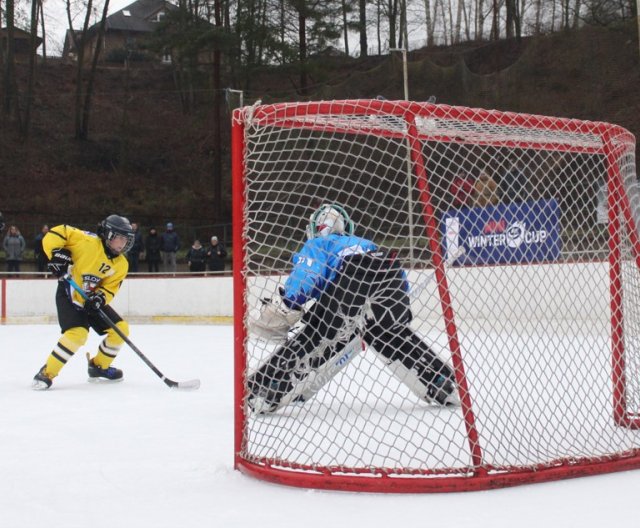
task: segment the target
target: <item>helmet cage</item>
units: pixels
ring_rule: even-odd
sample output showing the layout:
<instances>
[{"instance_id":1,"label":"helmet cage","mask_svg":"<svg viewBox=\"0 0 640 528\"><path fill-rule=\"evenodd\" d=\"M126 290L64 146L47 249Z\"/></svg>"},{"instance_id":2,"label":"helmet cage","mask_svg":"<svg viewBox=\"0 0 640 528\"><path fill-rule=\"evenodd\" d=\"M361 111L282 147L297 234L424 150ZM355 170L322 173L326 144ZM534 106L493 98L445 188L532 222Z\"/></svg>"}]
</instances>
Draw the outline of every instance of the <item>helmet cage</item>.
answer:
<instances>
[{"instance_id":1,"label":"helmet cage","mask_svg":"<svg viewBox=\"0 0 640 528\"><path fill-rule=\"evenodd\" d=\"M306 229L306 234L308 239L327 236L330 234L342 234L353 235L355 226L344 208L336 204L324 204L312 214Z\"/></svg>"},{"instance_id":2,"label":"helmet cage","mask_svg":"<svg viewBox=\"0 0 640 528\"><path fill-rule=\"evenodd\" d=\"M135 235L130 223L127 219L118 215L109 215L100 225L98 232L108 250L115 255L126 254L132 247L135 241ZM111 247L110 243L118 236L125 238L126 240L125 246L118 252L114 251Z\"/></svg>"}]
</instances>

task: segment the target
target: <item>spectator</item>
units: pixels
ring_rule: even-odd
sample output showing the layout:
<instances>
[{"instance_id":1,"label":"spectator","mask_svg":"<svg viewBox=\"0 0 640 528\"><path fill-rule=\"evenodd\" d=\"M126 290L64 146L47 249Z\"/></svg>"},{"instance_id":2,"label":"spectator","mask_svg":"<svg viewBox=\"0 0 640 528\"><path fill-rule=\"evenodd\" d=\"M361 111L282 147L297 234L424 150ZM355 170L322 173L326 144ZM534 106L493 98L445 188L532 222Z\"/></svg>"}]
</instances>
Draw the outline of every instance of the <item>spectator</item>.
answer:
<instances>
[{"instance_id":1,"label":"spectator","mask_svg":"<svg viewBox=\"0 0 640 528\"><path fill-rule=\"evenodd\" d=\"M176 255L180 245L178 234L174 230L174 224L170 222L166 224L166 230L161 237L161 248L163 260L163 267L165 272L176 272L177 268Z\"/></svg>"},{"instance_id":2,"label":"spectator","mask_svg":"<svg viewBox=\"0 0 640 528\"><path fill-rule=\"evenodd\" d=\"M469 207L473 205L474 184L474 180L472 176L464 171L460 171L454 178L451 183L449 190L451 197L451 207L458 209L462 207Z\"/></svg>"},{"instance_id":3,"label":"spectator","mask_svg":"<svg viewBox=\"0 0 640 528\"><path fill-rule=\"evenodd\" d=\"M189 270L192 272L205 272L207 252L205 248L201 245L200 241L196 239L191 247L188 251L186 256L188 263Z\"/></svg>"},{"instance_id":4,"label":"spectator","mask_svg":"<svg viewBox=\"0 0 640 528\"><path fill-rule=\"evenodd\" d=\"M527 189L527 179L521 164L520 158L515 154L511 154L506 161L507 168L500 178L499 185L501 197L504 202L508 203L524 201Z\"/></svg>"},{"instance_id":5,"label":"spectator","mask_svg":"<svg viewBox=\"0 0 640 528\"><path fill-rule=\"evenodd\" d=\"M11 225L3 241L3 247L5 252L8 272L20 272L20 264L26 244L25 240L15 225Z\"/></svg>"},{"instance_id":6,"label":"spectator","mask_svg":"<svg viewBox=\"0 0 640 528\"><path fill-rule=\"evenodd\" d=\"M0 213L0 233L3 229L4 231L5 223L4 218L1 212Z\"/></svg>"},{"instance_id":7,"label":"spectator","mask_svg":"<svg viewBox=\"0 0 640 528\"><path fill-rule=\"evenodd\" d=\"M500 201L498 190L498 185L492 177L485 172L481 172L476 181L474 186L475 190L475 205L478 207L485 207L489 205L497 205Z\"/></svg>"},{"instance_id":8,"label":"spectator","mask_svg":"<svg viewBox=\"0 0 640 528\"><path fill-rule=\"evenodd\" d=\"M135 273L139 271L139 262L141 253L144 251L144 245L141 232L140 234L138 223L132 222L131 226L134 232L134 242L131 248L127 254L127 259L129 263L129 272L133 272Z\"/></svg>"},{"instance_id":9,"label":"spectator","mask_svg":"<svg viewBox=\"0 0 640 528\"><path fill-rule=\"evenodd\" d=\"M155 272L159 272L159 265L161 258L161 241L159 236L155 227L151 227L145 242L145 247L146 259L149 273Z\"/></svg>"},{"instance_id":10,"label":"spectator","mask_svg":"<svg viewBox=\"0 0 640 528\"><path fill-rule=\"evenodd\" d=\"M217 236L212 236L210 240L210 246L206 252L207 257L208 269L211 271L224 271L225 267L224 259L226 258L227 254L223 243L219 241Z\"/></svg>"},{"instance_id":11,"label":"spectator","mask_svg":"<svg viewBox=\"0 0 640 528\"><path fill-rule=\"evenodd\" d=\"M37 271L41 273L45 272L47 269L48 259L43 249L42 245L42 241L44 237L49 231L48 225L42 225L41 232L34 238L34 255L37 267Z\"/></svg>"}]
</instances>

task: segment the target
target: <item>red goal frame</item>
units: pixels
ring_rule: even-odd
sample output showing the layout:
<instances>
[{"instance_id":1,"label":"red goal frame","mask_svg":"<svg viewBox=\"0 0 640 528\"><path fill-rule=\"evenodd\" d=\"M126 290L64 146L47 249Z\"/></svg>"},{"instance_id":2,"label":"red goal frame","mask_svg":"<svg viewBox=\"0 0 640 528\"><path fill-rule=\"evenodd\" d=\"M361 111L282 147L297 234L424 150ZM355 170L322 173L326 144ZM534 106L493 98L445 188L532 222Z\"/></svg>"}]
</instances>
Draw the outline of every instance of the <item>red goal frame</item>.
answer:
<instances>
[{"instance_id":1,"label":"red goal frame","mask_svg":"<svg viewBox=\"0 0 640 528\"><path fill-rule=\"evenodd\" d=\"M478 144L502 147L553 150L561 152L594 153L603 155L607 161L610 305L611 309L611 381L613 388L612 419L619 427L640 429L640 416L627 412L626 398L624 322L621 287L622 229L629 233L632 256L640 270L640 239L619 166L619 158L635 146L635 137L622 127L605 123L425 103L358 100L325 102L287 103L249 107L236 110L233 116L232 143L234 282L234 342L235 364L234 391L234 464L236 469L260 479L299 487L374 492L437 492L479 490L640 468L640 448L622 452L605 460L565 458L525 468L497 469L483 463L483 452L476 428L474 407L469 394L458 334L429 186L429 176L423 156L423 144L426 140L450 143L470 141L469 134L458 137L454 130L436 135L424 132L417 124L417 120L444 119L460 122L462 128L473 133L474 126L488 124L495 129L528 131L532 134L477 136ZM299 128L315 127L309 116L338 116L334 122L323 122L323 129L356 134L360 131L390 136L397 134L386 129L360 128L351 125L348 116L393 116L404 123L406 132L399 135L408 141L413 169L437 280L439 296L457 382L460 389L461 406L472 463L464 469L410 471L393 473L379 472L374 468L357 468L305 466L279 459L247 460L241 455L246 423L245 396L246 332L245 321L247 310L245 295L246 278L242 268L245 261L244 186L245 120L249 115L255 121ZM547 143L543 131L562 130L569 139L564 142Z\"/></svg>"}]
</instances>

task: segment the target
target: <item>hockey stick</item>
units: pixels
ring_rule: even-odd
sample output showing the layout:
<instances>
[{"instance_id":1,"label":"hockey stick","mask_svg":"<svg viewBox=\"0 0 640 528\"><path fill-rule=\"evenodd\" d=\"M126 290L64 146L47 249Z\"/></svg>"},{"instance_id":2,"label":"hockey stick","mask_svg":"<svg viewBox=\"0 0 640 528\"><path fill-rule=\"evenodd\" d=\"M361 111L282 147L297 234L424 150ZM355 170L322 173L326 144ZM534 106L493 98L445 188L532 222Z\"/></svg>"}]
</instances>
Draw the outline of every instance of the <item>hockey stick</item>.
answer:
<instances>
[{"instance_id":1,"label":"hockey stick","mask_svg":"<svg viewBox=\"0 0 640 528\"><path fill-rule=\"evenodd\" d=\"M166 377L128 338L115 324L102 309L98 309L98 313L103 320L142 360L168 387L179 389L190 389L194 390L200 388L200 379L194 379L182 382L176 382ZM88 299L86 292L77 284L68 273L62 278L71 285L85 301Z\"/></svg>"},{"instance_id":2,"label":"hockey stick","mask_svg":"<svg viewBox=\"0 0 640 528\"><path fill-rule=\"evenodd\" d=\"M422 281L414 286L410 291L410 297L414 299L418 297L429 284L433 280L435 279L436 274L434 270ZM460 246L454 251L448 255L445 261L445 266L448 267L454 264L457 259L461 257L466 253L466 249L462 246Z\"/></svg>"}]
</instances>

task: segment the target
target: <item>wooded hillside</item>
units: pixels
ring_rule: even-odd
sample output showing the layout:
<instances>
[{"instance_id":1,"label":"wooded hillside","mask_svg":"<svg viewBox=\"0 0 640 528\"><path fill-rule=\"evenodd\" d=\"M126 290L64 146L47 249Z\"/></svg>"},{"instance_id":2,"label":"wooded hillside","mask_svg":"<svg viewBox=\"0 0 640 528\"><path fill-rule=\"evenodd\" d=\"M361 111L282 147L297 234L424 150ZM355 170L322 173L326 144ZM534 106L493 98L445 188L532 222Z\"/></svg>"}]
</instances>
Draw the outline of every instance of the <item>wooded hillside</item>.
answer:
<instances>
[{"instance_id":1,"label":"wooded hillside","mask_svg":"<svg viewBox=\"0 0 640 528\"><path fill-rule=\"evenodd\" d=\"M0 129L0 173L2 177L0 208L8 222L36 228L38 224L64 222L91 225L110 212L125 214L148 226L170 220L182 225L208 225L230 221L230 109L239 103L237 96L222 97L222 213L216 218L214 207L213 89L210 72L203 70L193 82L192 103L186 114L172 67L147 65L138 67L104 66L98 68L88 141L74 139L73 107L74 87L74 66L50 60L37 67L30 136L26 141L5 122ZM632 22L616 28L590 28L538 37L446 48L437 47L409 53L409 93L412 100L425 100L433 94L440 103L608 121L626 127L637 135L640 130L640 76L637 26ZM403 99L401 54L361 58L319 56L309 60L309 99L372 98L380 94L389 99ZM249 89L244 90L244 103L300 100L292 67L264 67L253 72ZM235 88L230 72L225 72L221 86ZM19 73L26 76L26 66L19 64Z\"/></svg>"}]
</instances>

